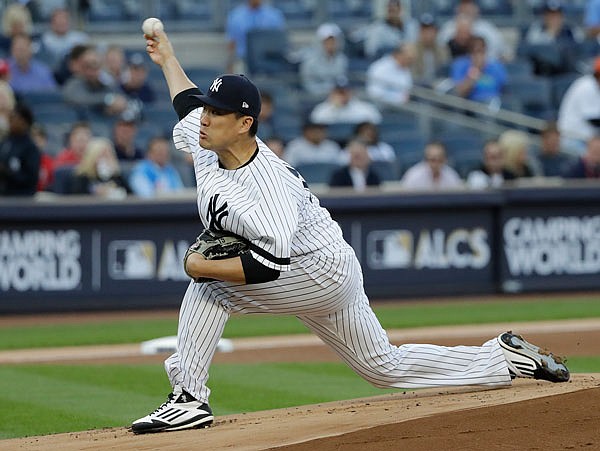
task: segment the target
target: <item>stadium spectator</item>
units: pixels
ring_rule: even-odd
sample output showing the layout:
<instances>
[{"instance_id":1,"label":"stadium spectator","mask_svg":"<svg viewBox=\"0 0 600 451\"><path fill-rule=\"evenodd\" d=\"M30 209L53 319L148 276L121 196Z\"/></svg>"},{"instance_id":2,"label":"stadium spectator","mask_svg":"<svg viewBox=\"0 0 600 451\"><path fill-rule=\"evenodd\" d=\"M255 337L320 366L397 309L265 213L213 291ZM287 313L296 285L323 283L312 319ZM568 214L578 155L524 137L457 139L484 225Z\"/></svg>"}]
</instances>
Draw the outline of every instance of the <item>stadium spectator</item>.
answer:
<instances>
[{"instance_id":1,"label":"stadium spectator","mask_svg":"<svg viewBox=\"0 0 600 451\"><path fill-rule=\"evenodd\" d=\"M54 166L57 167L68 165L75 165L80 163L88 144L92 137L91 129L88 123L84 122L78 122L73 124L67 136L67 145L62 151L58 153L54 161Z\"/></svg>"},{"instance_id":2,"label":"stadium spectator","mask_svg":"<svg viewBox=\"0 0 600 451\"><path fill-rule=\"evenodd\" d=\"M382 57L371 64L367 70L366 91L369 99L384 107L393 107L408 102L413 84L411 69L415 56L415 47L411 44L401 44L400 46L392 50L389 54Z\"/></svg>"},{"instance_id":3,"label":"stadium spectator","mask_svg":"<svg viewBox=\"0 0 600 451\"><path fill-rule=\"evenodd\" d=\"M415 58L411 68L413 80L416 84L427 86L432 86L439 76L439 71L448 62L449 56L448 49L444 46L440 45L437 40L438 29L434 17L430 14L423 14L419 19L420 26L419 33L415 46Z\"/></svg>"},{"instance_id":4,"label":"stadium spectator","mask_svg":"<svg viewBox=\"0 0 600 451\"><path fill-rule=\"evenodd\" d=\"M467 176L466 183L469 188L474 189L499 188L507 181L515 179L515 175L504 167L504 153L497 140L490 140L484 144L482 162L478 168L470 172Z\"/></svg>"},{"instance_id":5,"label":"stadium spectator","mask_svg":"<svg viewBox=\"0 0 600 451\"><path fill-rule=\"evenodd\" d=\"M0 81L4 82L9 83L10 79L10 68L7 60L3 58L0 58Z\"/></svg>"},{"instance_id":6,"label":"stadium spectator","mask_svg":"<svg viewBox=\"0 0 600 451\"><path fill-rule=\"evenodd\" d=\"M381 114L375 105L367 101L359 99L355 96L351 87L347 79L343 78L337 81L334 87L326 99L314 107L310 115L311 122L326 124L344 123L355 124L362 122L371 122L376 124L380 123L382 119Z\"/></svg>"},{"instance_id":7,"label":"stadium spectator","mask_svg":"<svg viewBox=\"0 0 600 451\"><path fill-rule=\"evenodd\" d=\"M94 113L107 116L115 116L124 112L128 107L128 103L127 98L116 89L107 85L100 80L101 63L100 58L96 50L89 47L81 57L81 74L71 78L63 85L63 96L66 102L73 106L81 109L83 113Z\"/></svg>"},{"instance_id":8,"label":"stadium spectator","mask_svg":"<svg viewBox=\"0 0 600 451\"><path fill-rule=\"evenodd\" d=\"M74 46L59 66L54 72L54 76L58 84L62 86L70 77L82 76L83 72L83 61L85 55L90 48L90 46L83 44Z\"/></svg>"},{"instance_id":9,"label":"stadium spectator","mask_svg":"<svg viewBox=\"0 0 600 451\"><path fill-rule=\"evenodd\" d=\"M58 69L60 65L75 45L86 44L90 39L88 35L84 32L71 29L71 18L69 10L65 8L56 8L51 14L49 28L43 32L40 39L41 45L40 52L44 52L46 60L54 70Z\"/></svg>"},{"instance_id":10,"label":"stadium spectator","mask_svg":"<svg viewBox=\"0 0 600 451\"><path fill-rule=\"evenodd\" d=\"M325 125L316 123L310 121L306 121L302 130L302 135L291 140L285 148L284 156L284 160L293 166L305 163L318 163L322 162L335 163L341 163L343 156L341 149L338 143L327 138L327 130Z\"/></svg>"},{"instance_id":11,"label":"stadium spectator","mask_svg":"<svg viewBox=\"0 0 600 451\"><path fill-rule=\"evenodd\" d=\"M125 53L122 47L118 45L110 45L103 54L102 61L102 66L99 77L102 82L106 85L116 89L119 87L123 79L124 74L126 70L126 60Z\"/></svg>"},{"instance_id":12,"label":"stadium spectator","mask_svg":"<svg viewBox=\"0 0 600 451\"><path fill-rule=\"evenodd\" d=\"M54 160L48 147L48 136L45 128L40 124L34 123L31 128L31 137L38 148L40 152L40 164L37 191L45 191L52 185L54 178Z\"/></svg>"},{"instance_id":13,"label":"stadium spectator","mask_svg":"<svg viewBox=\"0 0 600 451\"><path fill-rule=\"evenodd\" d=\"M125 111L114 123L112 133L112 140L116 154L119 160L126 160L131 161L136 160L140 160L144 158L144 151L136 145L136 138L138 130L137 118Z\"/></svg>"},{"instance_id":14,"label":"stadium spectator","mask_svg":"<svg viewBox=\"0 0 600 451\"><path fill-rule=\"evenodd\" d=\"M381 183L381 179L371 166L371 161L367 147L364 142L357 139L352 139L347 145L345 151L349 160L348 164L334 171L329 182L329 186L334 187L351 187L356 191L364 191L369 186L379 186Z\"/></svg>"},{"instance_id":15,"label":"stadium spectator","mask_svg":"<svg viewBox=\"0 0 600 451\"><path fill-rule=\"evenodd\" d=\"M81 162L75 168L74 173L69 188L69 194L89 194L103 198L120 199L124 198L130 190L128 185L122 176L120 166L111 141L105 138L92 138L86 148Z\"/></svg>"},{"instance_id":16,"label":"stadium spectator","mask_svg":"<svg viewBox=\"0 0 600 451\"><path fill-rule=\"evenodd\" d=\"M377 125L370 122L362 122L357 124L354 130L353 138L362 142L367 146L368 151L371 161L386 161L394 164L396 160L396 155L393 147L389 144L380 140L379 129Z\"/></svg>"},{"instance_id":17,"label":"stadium spectator","mask_svg":"<svg viewBox=\"0 0 600 451\"><path fill-rule=\"evenodd\" d=\"M259 29L285 29L285 19L283 13L277 8L269 4L264 4L262 0L249 0L237 6L229 12L226 19L225 32L228 42L229 57L226 70L230 73L240 73L244 72L246 53L246 44L247 34L250 30Z\"/></svg>"},{"instance_id":18,"label":"stadium spectator","mask_svg":"<svg viewBox=\"0 0 600 451\"><path fill-rule=\"evenodd\" d=\"M135 165L129 177L129 183L132 193L140 197L150 198L182 190L184 187L182 180L175 166L171 163L170 144L166 138L160 137L154 137L149 141L145 158Z\"/></svg>"},{"instance_id":19,"label":"stadium spectator","mask_svg":"<svg viewBox=\"0 0 600 451\"><path fill-rule=\"evenodd\" d=\"M51 70L45 63L33 57L33 51L31 38L25 34L18 34L13 37L11 44L11 55L8 59L11 77L10 78L10 85L17 94L22 93L46 91L55 91L58 87Z\"/></svg>"},{"instance_id":20,"label":"stadium spectator","mask_svg":"<svg viewBox=\"0 0 600 451\"><path fill-rule=\"evenodd\" d=\"M569 87L562 98L558 113L558 127L560 131L563 146L565 150L580 155L585 151L587 142L592 137L600 132L600 57L596 57L594 64L593 73L584 75L575 80Z\"/></svg>"},{"instance_id":21,"label":"stadium spectator","mask_svg":"<svg viewBox=\"0 0 600 451\"><path fill-rule=\"evenodd\" d=\"M518 130L509 130L502 133L499 138L498 142L504 153L505 159L505 168L513 174L515 178L532 177L536 175L533 162L529 154L529 139L526 133Z\"/></svg>"},{"instance_id":22,"label":"stadium spectator","mask_svg":"<svg viewBox=\"0 0 600 451\"><path fill-rule=\"evenodd\" d=\"M472 23L472 34L483 38L486 42L490 57L496 59L506 59L509 57L508 50L501 32L493 23L480 17L480 10L475 0L460 0L456 7L454 18L447 21L442 25L438 38L441 44L447 45L451 39L455 34L458 17L464 17L469 19Z\"/></svg>"},{"instance_id":23,"label":"stadium spectator","mask_svg":"<svg viewBox=\"0 0 600 451\"><path fill-rule=\"evenodd\" d=\"M457 172L447 164L445 146L440 142L430 142L425 146L424 153L424 160L409 168L401 179L401 187L408 190L424 190L424 191L453 189L463 187L463 183Z\"/></svg>"},{"instance_id":24,"label":"stadium spectator","mask_svg":"<svg viewBox=\"0 0 600 451\"><path fill-rule=\"evenodd\" d=\"M537 160L539 161L544 176L557 177L563 175L567 167L571 165L573 161L573 155L561 151L561 144L560 133L555 122L549 122L541 133L541 146L537 155Z\"/></svg>"},{"instance_id":25,"label":"stadium spectator","mask_svg":"<svg viewBox=\"0 0 600 451\"><path fill-rule=\"evenodd\" d=\"M542 18L535 21L530 25L523 40L524 43L534 45L543 45L543 49L532 51L536 47L531 47L527 55L533 66L535 75L552 76L574 70L575 52L578 43L582 41L582 35L565 21L562 3L558 0L548 0L545 4Z\"/></svg>"},{"instance_id":26,"label":"stadium spectator","mask_svg":"<svg viewBox=\"0 0 600 451\"><path fill-rule=\"evenodd\" d=\"M585 153L578 158L576 162L571 165L564 173L564 177L571 178L600 179L600 135L595 135L588 140Z\"/></svg>"},{"instance_id":27,"label":"stadium spectator","mask_svg":"<svg viewBox=\"0 0 600 451\"><path fill-rule=\"evenodd\" d=\"M584 16L584 24L586 31L586 35L590 38L597 38L600 34L600 0L588 0L586 6Z\"/></svg>"},{"instance_id":28,"label":"stadium spectator","mask_svg":"<svg viewBox=\"0 0 600 451\"><path fill-rule=\"evenodd\" d=\"M343 43L344 37L341 29L335 23L324 23L317 28L316 33L317 43L306 50L301 59L299 71L301 85L304 91L316 98L322 99L329 95L329 94L335 86L337 79L347 78L349 61L343 49Z\"/></svg>"},{"instance_id":29,"label":"stadium spectator","mask_svg":"<svg viewBox=\"0 0 600 451\"><path fill-rule=\"evenodd\" d=\"M466 16L460 16L456 19L455 32L451 39L447 43L447 48L450 54L450 56L453 60L469 54L469 46L472 39L475 36L473 32L473 24L472 19Z\"/></svg>"},{"instance_id":30,"label":"stadium spectator","mask_svg":"<svg viewBox=\"0 0 600 451\"><path fill-rule=\"evenodd\" d=\"M0 196L31 196L36 193L40 166L40 152L31 137L30 132L33 121L33 115L30 109L22 104L17 104L11 114L9 120L9 133L0 143Z\"/></svg>"},{"instance_id":31,"label":"stadium spectator","mask_svg":"<svg viewBox=\"0 0 600 451\"><path fill-rule=\"evenodd\" d=\"M258 117L259 131L258 133L261 139L265 140L276 134L276 130L274 112L274 104L272 94L264 90L260 90L261 102L261 110Z\"/></svg>"},{"instance_id":32,"label":"stadium spectator","mask_svg":"<svg viewBox=\"0 0 600 451\"><path fill-rule=\"evenodd\" d=\"M154 102L156 98L154 90L148 81L148 69L146 65L146 57L144 54L135 52L129 57L127 67L123 75L121 82L121 90L131 99L136 99L145 104Z\"/></svg>"},{"instance_id":33,"label":"stadium spectator","mask_svg":"<svg viewBox=\"0 0 600 451\"><path fill-rule=\"evenodd\" d=\"M484 39L476 36L471 39L469 49L469 55L456 59L451 66L451 77L455 85L455 90L456 94L467 99L479 102L488 103L495 101L499 101L504 87L507 81L507 75L506 70L503 64L496 60L488 57L486 50L486 44Z\"/></svg>"},{"instance_id":34,"label":"stadium spectator","mask_svg":"<svg viewBox=\"0 0 600 451\"><path fill-rule=\"evenodd\" d=\"M267 146L274 154L283 159L285 151L285 143L283 139L277 136L273 135L264 141Z\"/></svg>"},{"instance_id":35,"label":"stadium spectator","mask_svg":"<svg viewBox=\"0 0 600 451\"><path fill-rule=\"evenodd\" d=\"M0 51L6 54L10 52L12 38L18 34L24 34L31 37L33 32L33 24L30 12L23 4L15 2L7 6L6 7L2 15L2 33L0 36Z\"/></svg>"},{"instance_id":36,"label":"stadium spectator","mask_svg":"<svg viewBox=\"0 0 600 451\"><path fill-rule=\"evenodd\" d=\"M385 17L367 26L364 32L364 53L369 59L377 58L403 43L414 43L417 39L419 26L417 22L407 14L403 14L402 6L400 0L389 0L387 3Z\"/></svg>"},{"instance_id":37,"label":"stadium spectator","mask_svg":"<svg viewBox=\"0 0 600 451\"><path fill-rule=\"evenodd\" d=\"M14 109L16 103L15 98L14 92L10 86L6 81L0 80L0 139L4 138L8 132L9 128L9 121L10 115Z\"/></svg>"}]
</instances>

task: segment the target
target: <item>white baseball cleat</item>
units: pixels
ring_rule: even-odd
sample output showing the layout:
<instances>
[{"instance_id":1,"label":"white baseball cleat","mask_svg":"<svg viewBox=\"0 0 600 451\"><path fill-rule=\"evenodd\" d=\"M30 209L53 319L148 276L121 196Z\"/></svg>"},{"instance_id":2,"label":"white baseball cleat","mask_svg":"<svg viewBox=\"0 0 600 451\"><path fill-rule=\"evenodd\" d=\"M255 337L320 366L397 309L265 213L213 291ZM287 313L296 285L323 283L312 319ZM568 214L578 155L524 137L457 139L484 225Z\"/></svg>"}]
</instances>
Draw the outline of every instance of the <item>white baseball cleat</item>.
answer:
<instances>
[{"instance_id":1,"label":"white baseball cleat","mask_svg":"<svg viewBox=\"0 0 600 451\"><path fill-rule=\"evenodd\" d=\"M565 365L563 359L526 341L520 336L509 331L499 335L497 339L504 353L511 375L515 377L519 377L539 379L555 382L567 382L570 377L569 371Z\"/></svg>"},{"instance_id":2,"label":"white baseball cleat","mask_svg":"<svg viewBox=\"0 0 600 451\"><path fill-rule=\"evenodd\" d=\"M175 387L173 393L169 394L167 401L160 406L154 411L146 416L134 421L131 426L131 430L136 434L149 433L207 427L212 423L214 418L211 409L207 403L203 403L197 400L191 395L179 387Z\"/></svg>"}]
</instances>

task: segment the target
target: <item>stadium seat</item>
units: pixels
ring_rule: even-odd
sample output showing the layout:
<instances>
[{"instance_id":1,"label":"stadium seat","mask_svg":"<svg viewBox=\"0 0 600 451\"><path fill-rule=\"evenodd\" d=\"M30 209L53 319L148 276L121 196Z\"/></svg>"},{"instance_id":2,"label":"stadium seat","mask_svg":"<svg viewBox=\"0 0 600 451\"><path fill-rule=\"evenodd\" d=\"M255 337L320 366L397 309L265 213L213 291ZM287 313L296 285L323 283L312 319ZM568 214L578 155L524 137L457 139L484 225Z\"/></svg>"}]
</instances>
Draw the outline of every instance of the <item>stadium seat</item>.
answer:
<instances>
[{"instance_id":1,"label":"stadium seat","mask_svg":"<svg viewBox=\"0 0 600 451\"><path fill-rule=\"evenodd\" d=\"M185 187L188 188L196 188L196 182L194 168L193 166L183 161L176 161L173 163L179 174Z\"/></svg>"},{"instance_id":2,"label":"stadium seat","mask_svg":"<svg viewBox=\"0 0 600 451\"><path fill-rule=\"evenodd\" d=\"M75 166L73 165L66 165L58 167L54 171L54 180L49 190L57 194L68 194L70 189L71 181L72 180Z\"/></svg>"},{"instance_id":3,"label":"stadium seat","mask_svg":"<svg viewBox=\"0 0 600 451\"><path fill-rule=\"evenodd\" d=\"M427 142L427 137L419 132L417 131L413 133L405 132L397 133L391 136L384 134L381 135L381 140L388 143L393 147L398 158L401 153L422 152Z\"/></svg>"},{"instance_id":4,"label":"stadium seat","mask_svg":"<svg viewBox=\"0 0 600 451\"><path fill-rule=\"evenodd\" d=\"M316 2L301 0L273 0L271 4L282 11L285 17L287 26L292 29L315 27L317 20Z\"/></svg>"},{"instance_id":5,"label":"stadium seat","mask_svg":"<svg viewBox=\"0 0 600 451\"><path fill-rule=\"evenodd\" d=\"M503 63L505 67L509 78L509 84L514 80L531 77L533 76L533 68L532 64L528 59L524 58L518 58L511 61Z\"/></svg>"},{"instance_id":6,"label":"stadium seat","mask_svg":"<svg viewBox=\"0 0 600 451\"><path fill-rule=\"evenodd\" d=\"M565 93L574 81L582 75L578 73L568 73L558 76L551 78L552 100L552 105L554 109L558 110L563 97Z\"/></svg>"},{"instance_id":7,"label":"stadium seat","mask_svg":"<svg viewBox=\"0 0 600 451\"><path fill-rule=\"evenodd\" d=\"M465 179L471 171L477 168L481 164L482 158L482 151L468 151L455 155L449 160L449 164L458 172L461 178Z\"/></svg>"},{"instance_id":8,"label":"stadium seat","mask_svg":"<svg viewBox=\"0 0 600 451\"><path fill-rule=\"evenodd\" d=\"M480 150L483 145L483 141L480 135L475 131L470 131L466 133L460 132L438 136L438 139L445 145L447 154L450 155L455 155L473 149Z\"/></svg>"},{"instance_id":9,"label":"stadium seat","mask_svg":"<svg viewBox=\"0 0 600 451\"><path fill-rule=\"evenodd\" d=\"M407 151L397 152L397 164L400 177L411 167L424 159L423 149L416 151Z\"/></svg>"},{"instance_id":10,"label":"stadium seat","mask_svg":"<svg viewBox=\"0 0 600 451\"><path fill-rule=\"evenodd\" d=\"M510 0L479 0L478 4L479 4L481 15L485 17L490 16L509 16L513 14L513 9L512 4Z\"/></svg>"},{"instance_id":11,"label":"stadium seat","mask_svg":"<svg viewBox=\"0 0 600 451\"><path fill-rule=\"evenodd\" d=\"M247 34L247 48L246 61L248 72L254 76L259 75L277 75L277 77L285 76L289 76L295 73L295 66L287 59L288 49L288 39L286 30L268 29L251 30Z\"/></svg>"},{"instance_id":12,"label":"stadium seat","mask_svg":"<svg viewBox=\"0 0 600 451\"><path fill-rule=\"evenodd\" d=\"M333 21L342 27L357 24L362 24L366 21L370 21L373 16L372 1L348 0L330 0L325 2L327 16Z\"/></svg>"},{"instance_id":13,"label":"stadium seat","mask_svg":"<svg viewBox=\"0 0 600 451\"><path fill-rule=\"evenodd\" d=\"M224 71L220 68L212 67L200 67L194 66L192 67L186 67L185 70L188 77L204 92L208 90L213 80ZM166 85L164 78L161 73L161 82Z\"/></svg>"},{"instance_id":14,"label":"stadium seat","mask_svg":"<svg viewBox=\"0 0 600 451\"><path fill-rule=\"evenodd\" d=\"M37 108L37 106L44 104L63 104L63 93L59 90L54 91L28 92L19 94L24 103L32 107Z\"/></svg>"},{"instance_id":15,"label":"stadium seat","mask_svg":"<svg viewBox=\"0 0 600 451\"><path fill-rule=\"evenodd\" d=\"M343 145L351 138L354 132L356 125L355 123L334 123L327 125L327 137Z\"/></svg>"},{"instance_id":16,"label":"stadium seat","mask_svg":"<svg viewBox=\"0 0 600 451\"><path fill-rule=\"evenodd\" d=\"M309 185L312 184L328 184L334 171L338 169L341 165L335 163L322 162L324 163L309 163L297 164L295 168L299 172Z\"/></svg>"},{"instance_id":17,"label":"stadium seat","mask_svg":"<svg viewBox=\"0 0 600 451\"><path fill-rule=\"evenodd\" d=\"M128 17L124 2L117 0L96 0L89 3L90 7L89 8L88 18L90 22L116 22L126 20L128 19Z\"/></svg>"},{"instance_id":18,"label":"stadium seat","mask_svg":"<svg viewBox=\"0 0 600 451\"><path fill-rule=\"evenodd\" d=\"M397 181L399 178L399 171L397 165L392 164L386 161L373 161L371 164L371 168L375 171L382 181Z\"/></svg>"},{"instance_id":19,"label":"stadium seat","mask_svg":"<svg viewBox=\"0 0 600 451\"><path fill-rule=\"evenodd\" d=\"M45 125L50 125L77 122L80 118L79 113L71 107L62 103L57 103L53 104L32 104L35 121Z\"/></svg>"},{"instance_id":20,"label":"stadium seat","mask_svg":"<svg viewBox=\"0 0 600 451\"><path fill-rule=\"evenodd\" d=\"M551 83L548 78L542 77L532 77L519 80L518 83L512 83L508 88L507 96L515 97L521 103L524 115L525 114L542 119L549 119L549 116L553 114L552 101L552 94Z\"/></svg>"}]
</instances>

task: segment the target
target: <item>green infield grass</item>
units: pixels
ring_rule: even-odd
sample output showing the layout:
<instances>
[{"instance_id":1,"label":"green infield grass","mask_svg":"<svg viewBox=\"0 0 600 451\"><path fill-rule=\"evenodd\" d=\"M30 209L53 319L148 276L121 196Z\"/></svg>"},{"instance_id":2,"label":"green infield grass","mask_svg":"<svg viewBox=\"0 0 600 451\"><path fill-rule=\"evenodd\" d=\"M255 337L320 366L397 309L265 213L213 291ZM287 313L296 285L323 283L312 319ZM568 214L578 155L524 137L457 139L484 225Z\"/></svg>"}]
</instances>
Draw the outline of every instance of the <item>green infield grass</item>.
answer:
<instances>
[{"instance_id":1,"label":"green infield grass","mask_svg":"<svg viewBox=\"0 0 600 451\"><path fill-rule=\"evenodd\" d=\"M542 299L511 299L480 302L474 300L461 302L450 301L432 303L380 304L373 308L385 329L448 325L477 324L500 322L572 319L600 317L600 299L585 299L565 296L564 298ZM131 319L125 311L122 318L104 322L92 322L77 324L65 324L10 327L0 327L0 350L45 347L127 343L138 343L145 340L176 334L177 322L176 318L164 319ZM229 338L304 333L309 332L296 318L289 316L261 315L232 316L226 327L224 336Z\"/></svg>"},{"instance_id":2,"label":"green infield grass","mask_svg":"<svg viewBox=\"0 0 600 451\"><path fill-rule=\"evenodd\" d=\"M0 386L5 387L0 393L0 439L103 428L128 426L131 421L148 413L165 400L169 387L162 365L19 365L0 367ZM259 364L216 364L212 367L209 385L212 390L211 405L217 416L384 394L393 391L374 388L361 379L342 363L263 363ZM577 357L568 361L573 372L600 372L600 357Z\"/></svg>"},{"instance_id":3,"label":"green infield grass","mask_svg":"<svg viewBox=\"0 0 600 451\"><path fill-rule=\"evenodd\" d=\"M151 411L164 401L169 388L162 365L7 365L0 367L0 403L0 439L128 425L131 421ZM342 363L263 363L259 364L214 364L208 386L212 388L211 404L217 415L245 412L368 396L387 392L371 386L356 375ZM569 319L600 317L600 299L585 299L565 296L559 299L511 299L480 302L474 300L377 305L375 310L385 328L400 328L460 324ZM112 321L18 327L0 327L0 349L21 349L26 348L139 342L144 340L176 333L176 319L135 319L135 312ZM233 316L226 328L225 337L239 337L300 333L308 332L293 316ZM573 372L600 372L600 352L595 356L569 358L569 366Z\"/></svg>"}]
</instances>

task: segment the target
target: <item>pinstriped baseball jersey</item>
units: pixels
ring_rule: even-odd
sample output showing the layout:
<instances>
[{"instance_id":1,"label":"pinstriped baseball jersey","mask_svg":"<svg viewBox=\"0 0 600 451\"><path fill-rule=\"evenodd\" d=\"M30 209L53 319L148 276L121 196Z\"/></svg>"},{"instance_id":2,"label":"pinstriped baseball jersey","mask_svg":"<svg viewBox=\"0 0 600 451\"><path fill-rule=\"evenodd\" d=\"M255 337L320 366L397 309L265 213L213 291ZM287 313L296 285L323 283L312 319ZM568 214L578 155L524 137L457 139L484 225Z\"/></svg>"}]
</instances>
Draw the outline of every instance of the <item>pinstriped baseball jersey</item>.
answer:
<instances>
[{"instance_id":1,"label":"pinstriped baseball jersey","mask_svg":"<svg viewBox=\"0 0 600 451\"><path fill-rule=\"evenodd\" d=\"M252 245L251 250L253 257L263 265L281 271L288 271L290 259L314 252L336 252L341 247L348 247L337 224L331 218L328 211L321 207L318 200L309 190L307 185L298 172L270 151L261 140L257 139L258 151L250 162L238 169L228 170L220 167L215 153L201 148L198 144L201 108L193 111L177 124L174 130L175 148L193 153L198 193L198 207L203 224L207 228L229 231L249 239Z\"/></svg>"},{"instance_id":2,"label":"pinstriped baseball jersey","mask_svg":"<svg viewBox=\"0 0 600 451\"><path fill-rule=\"evenodd\" d=\"M216 154L198 146L201 108L194 109L175 126L173 135L176 148L192 153L197 181L199 214L205 227L230 231L251 240L253 257L265 266L281 271L279 278L269 282L245 285L228 282L190 283L183 299L179 321L177 351L165 361L165 369L172 385L182 387L200 401L207 402L211 391L206 385L209 366L226 323L231 313L267 313L295 315L327 344L361 377L378 387L410 388L474 384L495 386L511 384L507 364L497 340L493 338L479 347L446 347L426 344L392 345L371 308L363 287L362 270L353 250L344 240L340 229L294 169L277 157L257 138L257 150L251 160L233 171L220 167Z\"/></svg>"}]
</instances>

